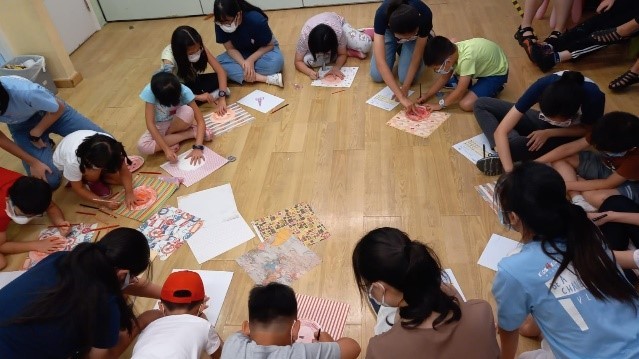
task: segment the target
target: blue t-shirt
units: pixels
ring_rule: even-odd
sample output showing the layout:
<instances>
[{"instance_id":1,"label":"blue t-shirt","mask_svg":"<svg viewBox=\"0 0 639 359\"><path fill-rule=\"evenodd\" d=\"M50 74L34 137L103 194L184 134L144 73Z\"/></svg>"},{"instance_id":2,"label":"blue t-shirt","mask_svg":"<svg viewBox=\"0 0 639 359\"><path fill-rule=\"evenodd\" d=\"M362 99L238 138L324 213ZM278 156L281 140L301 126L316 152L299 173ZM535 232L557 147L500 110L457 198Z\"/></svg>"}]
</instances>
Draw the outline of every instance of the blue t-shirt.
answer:
<instances>
[{"instance_id":1,"label":"blue t-shirt","mask_svg":"<svg viewBox=\"0 0 639 359\"><path fill-rule=\"evenodd\" d=\"M492 291L497 303L498 321L500 327L508 331L516 330L524 321L528 314L532 314L557 359L570 359L639 358L639 317L632 306L613 300L603 301L595 298L572 271L572 265L565 269L549 291L549 287L560 264L542 252L541 241L533 241L523 245L521 252L502 259L499 264Z\"/></svg>"},{"instance_id":2,"label":"blue t-shirt","mask_svg":"<svg viewBox=\"0 0 639 359\"><path fill-rule=\"evenodd\" d=\"M155 122L160 122L171 121L176 112L178 107L183 105L187 105L195 99L195 96L189 88L183 84L181 84L181 92L179 106L165 106L160 104L157 100L151 89L151 85L147 84L142 91L139 96L144 101L155 105Z\"/></svg>"},{"instance_id":3,"label":"blue t-shirt","mask_svg":"<svg viewBox=\"0 0 639 359\"><path fill-rule=\"evenodd\" d=\"M50 358L68 358L79 350L76 340L78 336L77 328L62 319L53 319L43 323L14 324L4 325L28 307L42 292L55 286L59 280L57 266L59 262L69 252L58 252L48 256L32 268L0 290L0 359ZM120 313L115 297L110 297L108 304L100 313L96 313L96 323L100 323L95 329L93 347L102 348L109 348L115 346L119 335Z\"/></svg>"},{"instance_id":4,"label":"blue t-shirt","mask_svg":"<svg viewBox=\"0 0 639 359\"><path fill-rule=\"evenodd\" d=\"M39 111L52 112L58 111L59 105L54 95L48 90L40 85L18 76L0 76L0 82L9 95L9 101L6 111L0 115L0 122L8 124L18 124L26 121Z\"/></svg>"},{"instance_id":5,"label":"blue t-shirt","mask_svg":"<svg viewBox=\"0 0 639 359\"><path fill-rule=\"evenodd\" d=\"M408 0L407 3L418 11L420 15L420 22L418 32L418 37L427 37L432 29L432 13L429 7L425 3L420 0ZM384 0L381 6L376 10L374 21L374 32L377 34L384 35L388 27L387 11L389 0Z\"/></svg>"},{"instance_id":6,"label":"blue t-shirt","mask_svg":"<svg viewBox=\"0 0 639 359\"><path fill-rule=\"evenodd\" d=\"M233 47L239 51L244 57L248 57L260 48L270 44L274 36L268 24L268 19L258 11L249 11L242 14L242 22L233 33L225 33L216 23L215 28L216 42L222 44L231 41Z\"/></svg>"},{"instance_id":7,"label":"blue t-shirt","mask_svg":"<svg viewBox=\"0 0 639 359\"><path fill-rule=\"evenodd\" d=\"M603 116L605 104L605 95L591 79L586 78L583 85L585 96L581 109L581 123L592 125L596 121ZM519 112L524 113L530 109L534 105L539 102L542 94L547 87L560 79L564 71L560 71L546 76L539 79L529 87L523 95L519 99L515 105L515 107Z\"/></svg>"}]
</instances>

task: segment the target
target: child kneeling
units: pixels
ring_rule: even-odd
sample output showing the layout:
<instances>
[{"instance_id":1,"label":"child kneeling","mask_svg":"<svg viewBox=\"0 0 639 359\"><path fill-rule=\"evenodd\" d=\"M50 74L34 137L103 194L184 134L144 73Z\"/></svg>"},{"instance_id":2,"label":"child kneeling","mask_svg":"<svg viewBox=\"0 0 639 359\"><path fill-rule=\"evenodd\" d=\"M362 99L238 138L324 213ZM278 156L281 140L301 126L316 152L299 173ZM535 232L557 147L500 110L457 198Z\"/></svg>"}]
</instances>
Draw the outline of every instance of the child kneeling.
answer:
<instances>
[{"instance_id":1,"label":"child kneeling","mask_svg":"<svg viewBox=\"0 0 639 359\"><path fill-rule=\"evenodd\" d=\"M219 358L220 353L221 341L213 325L202 317L205 295L204 287L201 277L195 272L187 270L171 273L162 287L160 309L164 316L152 322L140 334L132 354L132 359L153 358L199 359L204 351L213 358Z\"/></svg>"},{"instance_id":2,"label":"child kneeling","mask_svg":"<svg viewBox=\"0 0 639 359\"><path fill-rule=\"evenodd\" d=\"M361 349L355 340L348 338L342 338L336 341L324 332L320 332L316 343L301 343L296 341L300 327L300 322L297 317L297 301L293 289L285 285L273 282L265 286L256 286L250 291L248 304L249 320L242 323L242 331L230 336L224 346L221 358L236 359L289 358L299 359L303 358L322 359L326 358L345 359L356 359Z\"/></svg>"}]
</instances>

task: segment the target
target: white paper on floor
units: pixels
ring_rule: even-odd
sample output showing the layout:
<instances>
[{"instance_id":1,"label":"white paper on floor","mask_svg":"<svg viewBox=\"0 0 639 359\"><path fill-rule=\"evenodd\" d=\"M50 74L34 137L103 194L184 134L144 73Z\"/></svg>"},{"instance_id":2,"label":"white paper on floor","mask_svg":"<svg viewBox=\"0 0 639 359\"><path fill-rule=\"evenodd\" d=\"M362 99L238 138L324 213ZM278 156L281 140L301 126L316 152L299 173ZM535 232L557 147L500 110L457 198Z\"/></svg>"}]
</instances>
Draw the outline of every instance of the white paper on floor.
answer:
<instances>
[{"instance_id":1,"label":"white paper on floor","mask_svg":"<svg viewBox=\"0 0 639 359\"><path fill-rule=\"evenodd\" d=\"M391 89L387 86L381 90L376 94L368 100L367 99L366 103L385 110L390 111L396 107L400 103L392 99L393 95L394 95ZM415 91L409 90L408 96L411 96Z\"/></svg>"},{"instance_id":2,"label":"white paper on floor","mask_svg":"<svg viewBox=\"0 0 639 359\"><path fill-rule=\"evenodd\" d=\"M459 293L464 302L467 301L466 297L465 297L459 284L452 270L453 269L444 269L444 273L442 276L442 280L446 283L453 285L455 288Z\"/></svg>"},{"instance_id":3,"label":"white paper on floor","mask_svg":"<svg viewBox=\"0 0 639 359\"><path fill-rule=\"evenodd\" d=\"M284 101L283 99L260 90L255 90L249 94L236 102L243 105L254 109L263 113L267 113Z\"/></svg>"},{"instance_id":4,"label":"white paper on floor","mask_svg":"<svg viewBox=\"0 0 639 359\"><path fill-rule=\"evenodd\" d=\"M456 144L452 146L455 149L461 154L473 163L475 164L484 157L484 148L487 156L490 154L497 155L497 153L492 150L487 138L484 134L479 134L469 139Z\"/></svg>"},{"instance_id":5,"label":"white paper on floor","mask_svg":"<svg viewBox=\"0 0 639 359\"><path fill-rule=\"evenodd\" d=\"M500 235L492 234L488 243L478 261L478 264L493 270L497 272L497 265L502 259L513 254L518 253L521 248L521 243Z\"/></svg>"},{"instance_id":6,"label":"white paper on floor","mask_svg":"<svg viewBox=\"0 0 639 359\"><path fill-rule=\"evenodd\" d=\"M18 271L17 271L0 272L0 289L4 287L21 275L27 271L23 270L20 270Z\"/></svg>"},{"instance_id":7,"label":"white paper on floor","mask_svg":"<svg viewBox=\"0 0 639 359\"><path fill-rule=\"evenodd\" d=\"M230 184L226 184L177 198L178 207L203 219L205 225L193 235L187 242L199 264L203 263L255 237L251 229L238 210Z\"/></svg>"}]
</instances>

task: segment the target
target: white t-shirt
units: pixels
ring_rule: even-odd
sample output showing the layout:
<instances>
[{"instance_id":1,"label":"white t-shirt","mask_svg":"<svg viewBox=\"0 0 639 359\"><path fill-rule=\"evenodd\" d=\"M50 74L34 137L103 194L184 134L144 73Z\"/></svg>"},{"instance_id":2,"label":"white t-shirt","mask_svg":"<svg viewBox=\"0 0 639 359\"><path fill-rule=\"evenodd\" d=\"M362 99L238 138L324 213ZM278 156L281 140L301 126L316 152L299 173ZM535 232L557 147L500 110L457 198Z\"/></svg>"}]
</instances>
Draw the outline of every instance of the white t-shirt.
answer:
<instances>
[{"instance_id":1,"label":"white t-shirt","mask_svg":"<svg viewBox=\"0 0 639 359\"><path fill-rule=\"evenodd\" d=\"M140 334L132 353L132 359L158 359L162 358L181 359L199 359L204 351L209 355L213 354L220 346L220 339L213 325L205 319L189 314L182 314L180 315L169 315L156 320L147 326Z\"/></svg>"},{"instance_id":2,"label":"white t-shirt","mask_svg":"<svg viewBox=\"0 0 639 359\"><path fill-rule=\"evenodd\" d=\"M296 343L286 346L263 346L259 345L243 334L238 332L228 337L223 347L221 358L224 359L340 359L340 350L339 345L335 342L301 343Z\"/></svg>"},{"instance_id":3,"label":"white t-shirt","mask_svg":"<svg viewBox=\"0 0 639 359\"><path fill-rule=\"evenodd\" d=\"M82 180L82 173L80 170L80 161L76 154L77 149L86 138L99 133L100 132L89 130L80 130L70 134L63 138L61 142L57 146L53 154L53 163L59 170L63 172L63 175L67 180L76 182ZM106 133L100 133L107 136L113 137Z\"/></svg>"}]
</instances>

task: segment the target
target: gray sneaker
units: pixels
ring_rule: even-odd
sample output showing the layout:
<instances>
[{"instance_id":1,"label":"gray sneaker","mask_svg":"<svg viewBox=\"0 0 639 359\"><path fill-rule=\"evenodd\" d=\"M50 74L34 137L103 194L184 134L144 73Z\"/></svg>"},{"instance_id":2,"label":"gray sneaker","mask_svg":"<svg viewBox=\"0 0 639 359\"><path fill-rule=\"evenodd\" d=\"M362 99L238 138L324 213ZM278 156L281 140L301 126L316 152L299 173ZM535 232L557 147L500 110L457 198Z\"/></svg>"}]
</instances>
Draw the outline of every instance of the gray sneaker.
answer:
<instances>
[{"instance_id":1,"label":"gray sneaker","mask_svg":"<svg viewBox=\"0 0 639 359\"><path fill-rule=\"evenodd\" d=\"M267 77L266 83L270 85L273 85L278 86L283 88L284 87L283 84L282 74L280 73L275 73L277 74L269 75Z\"/></svg>"},{"instance_id":2,"label":"gray sneaker","mask_svg":"<svg viewBox=\"0 0 639 359\"><path fill-rule=\"evenodd\" d=\"M490 155L481 159L477 162L476 167L483 173L488 176L492 176L501 175L504 171L503 166L499 157L495 155Z\"/></svg>"}]
</instances>

